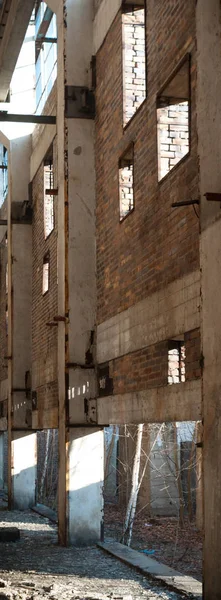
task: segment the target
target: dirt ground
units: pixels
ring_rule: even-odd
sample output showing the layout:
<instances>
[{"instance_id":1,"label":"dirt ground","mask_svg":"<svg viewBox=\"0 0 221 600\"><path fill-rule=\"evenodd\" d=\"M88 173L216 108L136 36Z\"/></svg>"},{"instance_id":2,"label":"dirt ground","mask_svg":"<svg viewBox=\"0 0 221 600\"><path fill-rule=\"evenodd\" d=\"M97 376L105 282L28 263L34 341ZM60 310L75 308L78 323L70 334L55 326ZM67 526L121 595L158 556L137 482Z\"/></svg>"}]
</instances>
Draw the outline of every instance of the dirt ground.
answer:
<instances>
[{"instance_id":1,"label":"dirt ground","mask_svg":"<svg viewBox=\"0 0 221 600\"><path fill-rule=\"evenodd\" d=\"M202 582L202 533L198 531L193 523L190 524L186 518L185 527L181 529L176 518L166 518L158 517L150 519L141 511L135 519L131 547L137 550L147 550L151 557L179 571L184 574L190 575ZM124 510L118 508L116 505L106 504L105 509L105 533L106 537L111 537L118 541L121 541L122 531L122 525L124 517Z\"/></svg>"},{"instance_id":2,"label":"dirt ground","mask_svg":"<svg viewBox=\"0 0 221 600\"><path fill-rule=\"evenodd\" d=\"M15 526L20 529L21 537L18 542L0 543L0 600L38 600L42 598L49 600L181 600L181 596L156 585L135 571L96 547L77 549L72 547L66 548L59 547L57 543L57 527L50 522L32 511L21 512L17 511L10 512L1 508L0 517L0 526Z\"/></svg>"}]
</instances>

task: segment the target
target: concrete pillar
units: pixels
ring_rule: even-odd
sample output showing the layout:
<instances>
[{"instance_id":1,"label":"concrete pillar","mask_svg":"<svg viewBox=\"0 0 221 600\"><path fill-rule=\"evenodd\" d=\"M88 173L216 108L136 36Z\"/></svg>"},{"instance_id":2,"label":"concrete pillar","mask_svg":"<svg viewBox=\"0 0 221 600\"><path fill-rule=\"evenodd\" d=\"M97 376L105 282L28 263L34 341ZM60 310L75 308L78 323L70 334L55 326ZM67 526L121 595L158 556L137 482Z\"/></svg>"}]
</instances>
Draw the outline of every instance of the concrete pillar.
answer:
<instances>
[{"instance_id":1,"label":"concrete pillar","mask_svg":"<svg viewBox=\"0 0 221 600\"><path fill-rule=\"evenodd\" d=\"M103 431L97 428L81 428L70 428L69 433L68 474L69 487L68 494L69 543L78 546L93 544L100 540L102 536L103 520L103 462L104 448Z\"/></svg>"},{"instance_id":2,"label":"concrete pillar","mask_svg":"<svg viewBox=\"0 0 221 600\"><path fill-rule=\"evenodd\" d=\"M221 92L221 47L220 43L221 29L221 9L219 0L199 0L196 4L197 60L197 113L198 147L200 175L201 215L201 297L202 301L201 314L202 355L203 375L202 385L203 403L203 456L204 492L204 600L219 600L221 592L221 571L220 567L221 545L221 474L220 465L221 443L221 287L221 217L220 202L206 201L205 193L221 193L221 106L220 102Z\"/></svg>"},{"instance_id":3,"label":"concrete pillar","mask_svg":"<svg viewBox=\"0 0 221 600\"><path fill-rule=\"evenodd\" d=\"M4 434L2 431L0 434L0 489L3 489L4 487Z\"/></svg>"},{"instance_id":4,"label":"concrete pillar","mask_svg":"<svg viewBox=\"0 0 221 600\"><path fill-rule=\"evenodd\" d=\"M37 468L37 434L23 431L17 432L13 431L12 434L12 467L11 471L12 485L12 504L11 508L20 510L24 510L35 505L36 501L36 490Z\"/></svg>"},{"instance_id":5,"label":"concrete pillar","mask_svg":"<svg viewBox=\"0 0 221 600\"><path fill-rule=\"evenodd\" d=\"M79 544L90 543L100 538L101 510L102 506L101 491L103 452L103 433L96 428L96 381L94 348L95 340L96 303L95 184L94 148L94 117L93 112L84 111L84 95L82 89L91 90L91 72L90 65L93 52L93 0L64 0L59 6L57 11L58 43L57 111L59 115L57 126L58 146L58 313L61 318L58 323L58 378L59 400L59 471L58 504L59 542L63 545L68 543Z\"/></svg>"}]
</instances>

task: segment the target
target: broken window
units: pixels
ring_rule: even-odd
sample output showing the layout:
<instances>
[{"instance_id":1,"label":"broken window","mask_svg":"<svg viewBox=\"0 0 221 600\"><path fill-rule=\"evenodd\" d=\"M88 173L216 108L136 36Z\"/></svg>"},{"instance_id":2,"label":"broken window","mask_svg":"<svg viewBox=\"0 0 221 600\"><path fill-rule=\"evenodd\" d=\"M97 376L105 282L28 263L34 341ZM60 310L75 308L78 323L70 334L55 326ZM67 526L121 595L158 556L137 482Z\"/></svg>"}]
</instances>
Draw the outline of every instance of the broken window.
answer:
<instances>
[{"instance_id":1,"label":"broken window","mask_svg":"<svg viewBox=\"0 0 221 600\"><path fill-rule=\"evenodd\" d=\"M36 110L38 114L42 113L43 108L52 88L57 76L57 31L56 16L47 5L44 1L37 4L35 20L35 26L36 68Z\"/></svg>"},{"instance_id":2,"label":"broken window","mask_svg":"<svg viewBox=\"0 0 221 600\"><path fill-rule=\"evenodd\" d=\"M49 254L47 254L44 256L43 263L43 273L42 290L42 294L44 295L49 289Z\"/></svg>"},{"instance_id":3,"label":"broken window","mask_svg":"<svg viewBox=\"0 0 221 600\"><path fill-rule=\"evenodd\" d=\"M119 194L120 216L120 222L134 209L134 149L132 144L120 159L119 162Z\"/></svg>"},{"instance_id":4,"label":"broken window","mask_svg":"<svg viewBox=\"0 0 221 600\"><path fill-rule=\"evenodd\" d=\"M45 160L44 165L44 230L45 240L50 234L54 228L54 196L49 191L53 189L54 181L54 175L52 154L51 152L51 156Z\"/></svg>"},{"instance_id":5,"label":"broken window","mask_svg":"<svg viewBox=\"0 0 221 600\"><path fill-rule=\"evenodd\" d=\"M144 100L146 96L146 51L145 28L145 4L144 0L139 0L136 2L131 2L131 0L125 0L122 5L122 36L123 58L123 122L124 126L128 123Z\"/></svg>"},{"instance_id":6,"label":"broken window","mask_svg":"<svg viewBox=\"0 0 221 600\"><path fill-rule=\"evenodd\" d=\"M170 340L168 344L168 384L180 383L185 381L185 348L184 341L180 340Z\"/></svg>"},{"instance_id":7,"label":"broken window","mask_svg":"<svg viewBox=\"0 0 221 600\"><path fill-rule=\"evenodd\" d=\"M189 152L189 139L190 95L189 72L189 55L174 76L166 84L157 97L157 118L158 140L158 179L159 181L169 173Z\"/></svg>"}]
</instances>

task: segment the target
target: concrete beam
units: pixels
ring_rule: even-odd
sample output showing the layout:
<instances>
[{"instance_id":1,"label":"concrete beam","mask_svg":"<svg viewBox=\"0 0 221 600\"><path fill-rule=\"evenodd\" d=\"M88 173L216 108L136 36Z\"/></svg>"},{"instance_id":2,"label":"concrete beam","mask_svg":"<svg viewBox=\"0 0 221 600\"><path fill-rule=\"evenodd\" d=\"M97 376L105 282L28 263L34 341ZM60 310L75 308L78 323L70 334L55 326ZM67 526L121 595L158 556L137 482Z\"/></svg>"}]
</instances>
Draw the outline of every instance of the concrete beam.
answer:
<instances>
[{"instance_id":1,"label":"concrete beam","mask_svg":"<svg viewBox=\"0 0 221 600\"><path fill-rule=\"evenodd\" d=\"M154 423L180 421L194 421L201 420L201 380L194 380L188 382L149 389L113 396L98 398L97 403L98 425L113 424L121 425L125 424Z\"/></svg>"},{"instance_id":2,"label":"concrete beam","mask_svg":"<svg viewBox=\"0 0 221 600\"><path fill-rule=\"evenodd\" d=\"M96 54L103 43L104 40L117 14L121 7L122 0L111 0L111 2L108 0L104 0L100 5L98 10L95 16L94 22L93 39L94 50L94 54Z\"/></svg>"},{"instance_id":3,"label":"concrete beam","mask_svg":"<svg viewBox=\"0 0 221 600\"><path fill-rule=\"evenodd\" d=\"M199 271L195 271L171 283L167 286L134 305L97 326L97 357L98 363L102 363L143 348L166 339L170 339L200 326L200 316L199 312L200 304L200 275Z\"/></svg>"},{"instance_id":4,"label":"concrete beam","mask_svg":"<svg viewBox=\"0 0 221 600\"><path fill-rule=\"evenodd\" d=\"M35 0L12 0L10 10L7 19L2 40L0 46L0 101L5 101L7 96L11 80L16 64L17 60L25 35L35 3Z\"/></svg>"}]
</instances>

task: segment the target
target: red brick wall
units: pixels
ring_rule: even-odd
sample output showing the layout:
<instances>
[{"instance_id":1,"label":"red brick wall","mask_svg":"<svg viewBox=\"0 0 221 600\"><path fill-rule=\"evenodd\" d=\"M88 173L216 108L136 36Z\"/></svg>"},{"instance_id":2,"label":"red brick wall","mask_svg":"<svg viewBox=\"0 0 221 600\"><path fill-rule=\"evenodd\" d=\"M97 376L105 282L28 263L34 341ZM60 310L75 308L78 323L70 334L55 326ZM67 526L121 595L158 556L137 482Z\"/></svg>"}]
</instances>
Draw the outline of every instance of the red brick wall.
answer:
<instances>
[{"instance_id":1,"label":"red brick wall","mask_svg":"<svg viewBox=\"0 0 221 600\"><path fill-rule=\"evenodd\" d=\"M44 416L47 411L51 414L56 407L58 401L57 384L57 327L50 327L45 324L48 322L52 322L55 315L57 315L57 210L56 195L54 199L54 212L55 226L53 230L46 240L44 236L44 194L43 190L44 176L44 163L42 162L33 181L32 195L33 197L33 249L32 254L33 258L32 279L32 341L33 385L37 393L39 416L39 426L44 427ZM49 291L43 296L42 291L43 261L44 257L48 251L50 257L49 278ZM54 182L55 188L57 184L57 160L56 137L53 144ZM55 420L50 426L56 426Z\"/></svg>"},{"instance_id":2,"label":"red brick wall","mask_svg":"<svg viewBox=\"0 0 221 600\"><path fill-rule=\"evenodd\" d=\"M146 389L147 388L165 385L167 384L168 368L168 357L167 352L168 344L167 340L159 343L112 361L110 364L110 377L113 377L114 385L114 394L118 394Z\"/></svg>"},{"instance_id":3,"label":"red brick wall","mask_svg":"<svg viewBox=\"0 0 221 600\"><path fill-rule=\"evenodd\" d=\"M109 373L111 378L113 378L114 394L121 394L160 386L167 385L168 381L168 339L138 351L126 355L114 360L110 361L109 366ZM200 332L198 328L189 332L185 333L184 337L185 351L185 380L200 378L201 374L200 363Z\"/></svg>"},{"instance_id":4,"label":"red brick wall","mask_svg":"<svg viewBox=\"0 0 221 600\"><path fill-rule=\"evenodd\" d=\"M122 105L123 101L122 80L121 15L119 11L97 56L96 123L96 176L97 198L97 255L98 299L97 322L101 322L132 305L176 279L198 268L199 264L199 222L192 207L171 209L172 202L198 197L198 175L195 98L196 69L195 24L195 1L191 0L187 3L161 0L151 0L147 3L148 89L148 97L124 131L122 127ZM188 50L191 54L191 153L159 184L157 174L156 94ZM134 142L135 210L121 224L119 220L118 173L118 160L130 142Z\"/></svg>"}]
</instances>

